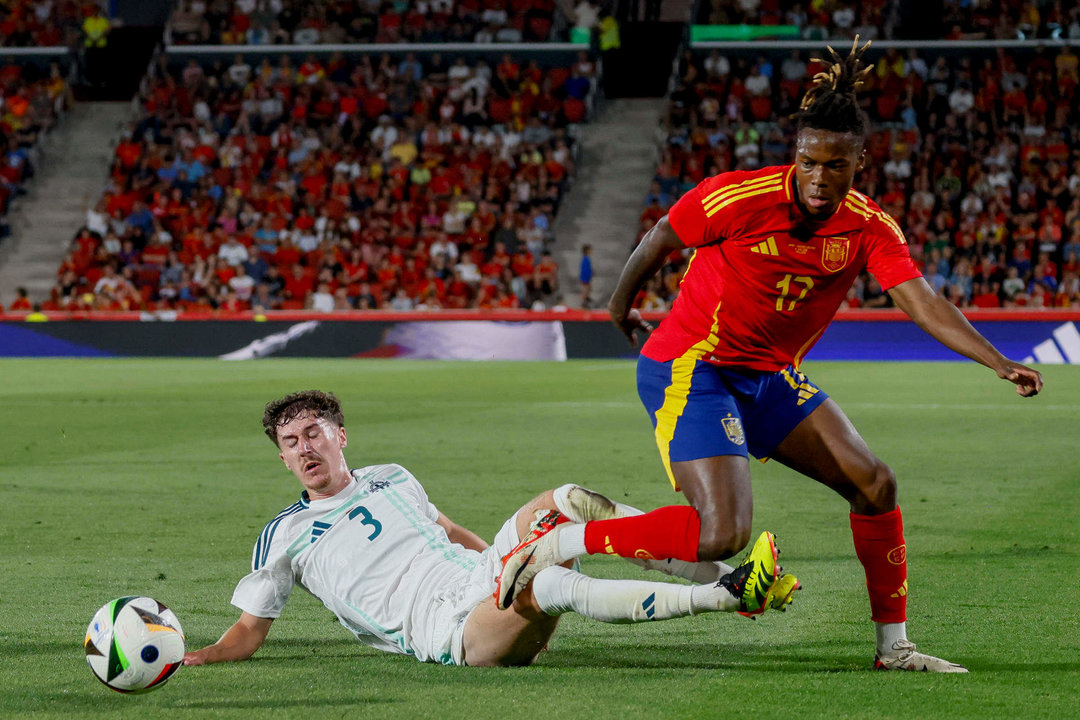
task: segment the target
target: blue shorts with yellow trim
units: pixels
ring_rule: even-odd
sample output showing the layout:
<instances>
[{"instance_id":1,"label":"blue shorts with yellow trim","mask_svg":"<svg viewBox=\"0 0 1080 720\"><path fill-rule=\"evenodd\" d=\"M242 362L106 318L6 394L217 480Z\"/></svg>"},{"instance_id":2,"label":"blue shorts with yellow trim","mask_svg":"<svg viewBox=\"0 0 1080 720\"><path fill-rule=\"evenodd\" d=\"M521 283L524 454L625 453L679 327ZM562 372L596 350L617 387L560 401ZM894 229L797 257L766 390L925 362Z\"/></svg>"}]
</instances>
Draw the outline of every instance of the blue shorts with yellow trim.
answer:
<instances>
[{"instance_id":1,"label":"blue shorts with yellow trim","mask_svg":"<svg viewBox=\"0 0 1080 720\"><path fill-rule=\"evenodd\" d=\"M717 456L736 455L767 458L795 427L829 397L791 365L778 372L767 372L715 366L693 357L685 357L666 362L659 362L640 355L637 367L638 392L654 426L656 440L666 472L675 489L679 489L671 470L670 463Z\"/></svg>"}]
</instances>

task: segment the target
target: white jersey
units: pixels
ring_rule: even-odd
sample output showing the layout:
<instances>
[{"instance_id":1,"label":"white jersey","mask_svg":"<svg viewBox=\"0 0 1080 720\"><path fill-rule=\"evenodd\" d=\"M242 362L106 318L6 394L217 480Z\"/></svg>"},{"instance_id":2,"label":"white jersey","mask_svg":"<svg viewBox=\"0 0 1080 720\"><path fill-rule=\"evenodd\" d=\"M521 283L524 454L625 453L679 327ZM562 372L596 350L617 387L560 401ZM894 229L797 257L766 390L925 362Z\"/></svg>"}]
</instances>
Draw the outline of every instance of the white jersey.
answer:
<instances>
[{"instance_id":1,"label":"white jersey","mask_svg":"<svg viewBox=\"0 0 1080 720\"><path fill-rule=\"evenodd\" d=\"M353 481L333 498L309 501L305 492L300 501L282 511L260 534L252 555L252 572L240 581L230 602L242 610L261 618L278 618L296 583L320 599L361 642L382 650L412 655L422 661L460 663L460 637L467 614L493 591L494 566L489 556L451 542L437 520L439 513L416 478L399 465L370 466L352 471Z\"/></svg>"}]
</instances>

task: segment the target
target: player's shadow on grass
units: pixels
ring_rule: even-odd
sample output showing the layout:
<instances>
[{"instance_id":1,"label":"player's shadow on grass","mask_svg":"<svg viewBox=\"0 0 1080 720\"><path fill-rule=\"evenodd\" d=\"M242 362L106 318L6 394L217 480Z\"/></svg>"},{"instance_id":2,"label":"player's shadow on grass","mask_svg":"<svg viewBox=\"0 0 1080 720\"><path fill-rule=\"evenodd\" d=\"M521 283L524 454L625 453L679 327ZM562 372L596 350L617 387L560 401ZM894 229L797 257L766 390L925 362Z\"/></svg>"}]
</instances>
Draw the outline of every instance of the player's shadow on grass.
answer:
<instances>
[{"instance_id":1,"label":"player's shadow on grass","mask_svg":"<svg viewBox=\"0 0 1080 720\"><path fill-rule=\"evenodd\" d=\"M745 643L689 643L673 647L615 645L562 648L548 655L541 655L539 662L547 667L556 668L654 669L663 670L674 668L709 670L726 670L763 671L787 673L833 673L870 671L871 660L862 644L824 641L816 643L787 643L773 646ZM972 657L967 664L973 672L1046 672L1050 673L1073 672L1080 670L1080 662L984 663Z\"/></svg>"},{"instance_id":2,"label":"player's shadow on grass","mask_svg":"<svg viewBox=\"0 0 1080 720\"><path fill-rule=\"evenodd\" d=\"M646 646L598 646L562 648L548 656L541 656L541 663L550 667L652 669L664 670L674 668L709 670L767 670L771 672L805 673L810 672L845 672L869 667L869 661L865 656L833 643L808 643L788 644L764 647L760 644L738 643L688 643L670 647Z\"/></svg>"},{"instance_id":3,"label":"player's shadow on grass","mask_svg":"<svg viewBox=\"0 0 1080 720\"><path fill-rule=\"evenodd\" d=\"M1054 674L1065 672L1075 672L1080 671L1080 662L1049 662L1027 663L983 663L977 660L972 660L965 664L973 674L981 671L1014 673L1019 672L1038 672Z\"/></svg>"},{"instance_id":4,"label":"player's shadow on grass","mask_svg":"<svg viewBox=\"0 0 1080 720\"><path fill-rule=\"evenodd\" d=\"M948 562L960 557L973 556L977 553L980 560L998 557L1014 561L1018 558L1029 557L1044 559L1049 557L1070 556L1073 550L1063 547L1056 547L1048 545L1025 545L1015 544L1010 547L989 548L974 546L962 547L958 549L935 551L924 551L919 554L920 559L935 560L942 562Z\"/></svg>"},{"instance_id":5,"label":"player's shadow on grass","mask_svg":"<svg viewBox=\"0 0 1080 720\"><path fill-rule=\"evenodd\" d=\"M273 663L282 662L311 661L320 658L355 658L362 654L365 647L352 638L321 639L316 641L310 639L284 638L267 642L262 652L252 657L248 662Z\"/></svg>"}]
</instances>

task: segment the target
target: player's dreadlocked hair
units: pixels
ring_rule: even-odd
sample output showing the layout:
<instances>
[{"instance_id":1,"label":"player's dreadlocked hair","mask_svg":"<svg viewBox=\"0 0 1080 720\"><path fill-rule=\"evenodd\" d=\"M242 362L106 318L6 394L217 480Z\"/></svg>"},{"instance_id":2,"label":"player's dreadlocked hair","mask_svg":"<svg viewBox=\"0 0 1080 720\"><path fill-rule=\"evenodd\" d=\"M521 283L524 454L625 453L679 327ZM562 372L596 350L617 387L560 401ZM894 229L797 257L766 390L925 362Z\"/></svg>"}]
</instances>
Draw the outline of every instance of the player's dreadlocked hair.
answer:
<instances>
[{"instance_id":1,"label":"player's dreadlocked hair","mask_svg":"<svg viewBox=\"0 0 1080 720\"><path fill-rule=\"evenodd\" d=\"M870 128L868 115L858 106L856 94L864 79L872 70L872 66L864 67L861 58L870 45L869 41L860 48L858 44L860 38L856 35L849 55L842 59L831 46L827 48L832 58L831 62L815 58L819 62L827 62L826 70L815 75L813 79L813 85L806 93L798 111L792 117L796 122L796 131L806 128L853 134L863 138L868 134Z\"/></svg>"},{"instance_id":2,"label":"player's dreadlocked hair","mask_svg":"<svg viewBox=\"0 0 1080 720\"><path fill-rule=\"evenodd\" d=\"M326 419L340 427L344 426L344 420L340 402L333 394L315 390L308 390L290 394L266 404L262 420L265 432L274 444L278 446L277 429L294 419L304 412L309 412L316 417Z\"/></svg>"}]
</instances>

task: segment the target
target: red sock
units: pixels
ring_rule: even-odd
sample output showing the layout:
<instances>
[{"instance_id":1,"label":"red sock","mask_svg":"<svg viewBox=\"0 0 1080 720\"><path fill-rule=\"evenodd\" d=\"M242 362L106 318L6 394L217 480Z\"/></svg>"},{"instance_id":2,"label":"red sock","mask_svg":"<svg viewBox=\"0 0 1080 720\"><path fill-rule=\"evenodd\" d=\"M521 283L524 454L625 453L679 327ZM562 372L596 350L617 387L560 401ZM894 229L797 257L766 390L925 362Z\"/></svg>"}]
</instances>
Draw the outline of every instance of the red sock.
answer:
<instances>
[{"instance_id":1,"label":"red sock","mask_svg":"<svg viewBox=\"0 0 1080 720\"><path fill-rule=\"evenodd\" d=\"M585 528L585 545L589 554L607 554L644 559L678 559L691 562L697 562L700 537L700 517L692 506L666 506L642 515L588 522Z\"/></svg>"},{"instance_id":2,"label":"red sock","mask_svg":"<svg viewBox=\"0 0 1080 720\"><path fill-rule=\"evenodd\" d=\"M898 623L906 621L906 597L908 589L906 565L906 551L901 512L899 506L891 512L875 516L850 513L850 522L857 556L864 567L869 595L873 622Z\"/></svg>"}]
</instances>

